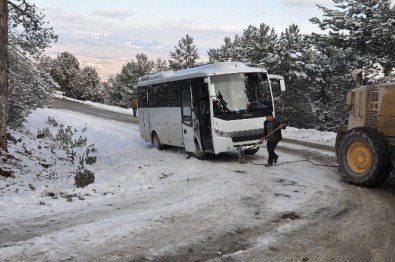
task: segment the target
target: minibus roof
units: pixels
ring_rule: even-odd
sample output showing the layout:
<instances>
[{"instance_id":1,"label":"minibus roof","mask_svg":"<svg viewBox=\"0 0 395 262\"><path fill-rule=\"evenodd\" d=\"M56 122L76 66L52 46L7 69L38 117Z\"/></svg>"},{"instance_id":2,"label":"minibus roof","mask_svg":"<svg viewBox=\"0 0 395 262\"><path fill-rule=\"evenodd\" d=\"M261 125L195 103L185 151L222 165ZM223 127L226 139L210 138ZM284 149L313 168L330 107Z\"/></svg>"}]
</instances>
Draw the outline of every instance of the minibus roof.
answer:
<instances>
[{"instance_id":1,"label":"minibus roof","mask_svg":"<svg viewBox=\"0 0 395 262\"><path fill-rule=\"evenodd\" d=\"M179 80L190 79L200 77L206 77L210 76L227 74L238 73L249 73L258 72L267 73L267 69L246 66L244 63L238 62L217 62L219 63L214 63L195 67L176 71L171 70L151 75L144 76L139 78L138 81L137 86L143 86L160 83L175 81Z\"/></svg>"}]
</instances>

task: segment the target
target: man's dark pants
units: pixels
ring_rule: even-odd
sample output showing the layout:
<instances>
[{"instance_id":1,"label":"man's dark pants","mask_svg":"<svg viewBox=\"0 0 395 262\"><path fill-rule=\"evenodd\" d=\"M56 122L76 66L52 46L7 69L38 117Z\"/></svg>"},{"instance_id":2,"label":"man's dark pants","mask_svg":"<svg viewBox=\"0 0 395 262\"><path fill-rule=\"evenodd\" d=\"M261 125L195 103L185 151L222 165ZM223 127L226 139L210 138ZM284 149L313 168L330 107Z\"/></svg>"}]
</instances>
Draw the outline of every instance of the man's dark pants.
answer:
<instances>
[{"instance_id":1,"label":"man's dark pants","mask_svg":"<svg viewBox=\"0 0 395 262\"><path fill-rule=\"evenodd\" d=\"M273 160L277 158L278 156L274 151L276 147L279 142L280 141L269 141L268 139L267 144L267 149L269 156L268 160L268 164L273 164Z\"/></svg>"}]
</instances>

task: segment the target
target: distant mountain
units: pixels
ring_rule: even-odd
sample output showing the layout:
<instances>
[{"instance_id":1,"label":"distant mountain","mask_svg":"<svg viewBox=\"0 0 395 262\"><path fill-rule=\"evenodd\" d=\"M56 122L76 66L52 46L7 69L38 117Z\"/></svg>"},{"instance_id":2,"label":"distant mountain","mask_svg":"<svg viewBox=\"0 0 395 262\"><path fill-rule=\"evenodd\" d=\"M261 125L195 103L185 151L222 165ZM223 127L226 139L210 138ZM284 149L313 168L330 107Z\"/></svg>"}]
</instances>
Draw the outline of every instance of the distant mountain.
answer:
<instances>
[{"instance_id":1,"label":"distant mountain","mask_svg":"<svg viewBox=\"0 0 395 262\"><path fill-rule=\"evenodd\" d=\"M81 67L92 66L96 68L103 81L107 80L110 76L119 73L123 65L134 60L137 54L144 53L152 60L159 58L167 60L170 52L174 47L167 46L157 41L148 41L133 39L124 35L114 34L108 35L78 31L73 33L63 34L59 37L58 42L54 44L45 53L53 58L65 51L72 53L79 61Z\"/></svg>"},{"instance_id":2,"label":"distant mountain","mask_svg":"<svg viewBox=\"0 0 395 262\"><path fill-rule=\"evenodd\" d=\"M46 51L47 56L55 57L65 51L72 53L80 62L80 67L90 66L95 67L104 82L121 71L123 65L136 59L136 55L142 53L146 54L152 61L160 58L168 61L170 52L174 50L174 45L170 46L157 41L146 41L132 38L127 35L118 33L108 34L101 34L82 31L77 31L70 33L64 33L59 36L58 42ZM199 49L201 59L207 60L206 50Z\"/></svg>"}]
</instances>

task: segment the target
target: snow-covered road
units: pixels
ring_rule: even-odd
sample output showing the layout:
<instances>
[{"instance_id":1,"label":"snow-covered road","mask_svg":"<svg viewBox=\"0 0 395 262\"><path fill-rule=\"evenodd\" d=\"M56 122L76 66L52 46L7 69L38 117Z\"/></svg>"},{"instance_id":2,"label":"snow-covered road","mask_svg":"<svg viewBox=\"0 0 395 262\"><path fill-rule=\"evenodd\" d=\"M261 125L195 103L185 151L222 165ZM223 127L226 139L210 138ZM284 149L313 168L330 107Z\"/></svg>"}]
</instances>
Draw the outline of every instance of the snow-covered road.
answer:
<instances>
[{"instance_id":1,"label":"snow-covered road","mask_svg":"<svg viewBox=\"0 0 395 262\"><path fill-rule=\"evenodd\" d=\"M267 153L263 147L247 164L239 164L237 152L215 156L205 161L189 158L183 150L175 148L159 151L139 138L138 125L108 120L79 113L55 109L36 110L29 120L28 127L34 130L43 125L49 115L62 122L78 128L88 127L86 134L90 143L95 144L100 156L94 170L96 182L82 189L75 189L70 178L69 183L50 181L38 182L31 178L31 183L42 184L34 190L23 190L17 183L2 191L0 202L0 261L204 261L208 260L219 261L362 261L390 261L394 259L395 231L391 219L395 216L394 207L390 206L395 187L388 184L379 189L370 190L341 183L336 168L327 166L336 165L333 151L305 146L284 141L279 144L280 165L270 168L259 165L266 162ZM334 142L334 135L315 131L287 128L283 137L290 139L299 139L327 145ZM49 188L73 197L42 197L42 191Z\"/></svg>"}]
</instances>

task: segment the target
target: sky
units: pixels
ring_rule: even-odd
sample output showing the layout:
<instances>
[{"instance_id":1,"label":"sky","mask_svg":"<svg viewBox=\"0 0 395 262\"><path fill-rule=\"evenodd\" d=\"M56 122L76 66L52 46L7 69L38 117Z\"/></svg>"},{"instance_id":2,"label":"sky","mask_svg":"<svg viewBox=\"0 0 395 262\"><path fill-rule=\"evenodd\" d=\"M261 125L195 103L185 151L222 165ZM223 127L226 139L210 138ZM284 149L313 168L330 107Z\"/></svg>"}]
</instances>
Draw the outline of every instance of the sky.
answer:
<instances>
[{"instance_id":1,"label":"sky","mask_svg":"<svg viewBox=\"0 0 395 262\"><path fill-rule=\"evenodd\" d=\"M233 38L235 34L240 34L250 25L259 26L262 22L272 27L279 33L285 30L290 24L297 24L303 33L319 32L319 28L308 21L313 17L321 17L322 13L317 4L328 6L334 5L331 0L236 0L202 0L198 1L186 0L118 0L114 1L106 0L72 0L64 1L42 0L30 0L38 7L43 10L47 20L59 36L58 42L52 46L52 56L64 51L75 53L77 57L103 66L103 62L98 58L106 58L107 63L115 57L123 62L130 60L138 53L143 53L153 60L157 58L168 59L170 53L181 38L188 34L192 37L202 60L207 60L207 51L211 48L219 48L227 36Z\"/></svg>"},{"instance_id":2,"label":"sky","mask_svg":"<svg viewBox=\"0 0 395 262\"><path fill-rule=\"evenodd\" d=\"M134 261L153 258L174 252L183 247L206 241L207 234L214 239L239 228L269 225L267 233L260 235L246 251L229 254L229 260L247 261L246 256L258 250L266 250L277 242L283 242L282 237L306 224L308 215L330 205L337 206L342 188L337 178L337 168L314 166L304 160L307 156L295 154L302 146L281 142L276 152L281 156L280 163L298 161L269 168L261 166L267 161L266 148L262 148L252 159L256 164L239 164L236 152L203 161L188 157L184 150L173 148L160 151L140 138L138 124L124 123L60 109L45 108L35 110L28 118L25 127L32 134L12 132L14 137L22 142L9 144L9 151L24 167L25 173L20 169L14 170L15 178L0 179L0 261ZM93 144L97 150L98 158L97 163L86 167L95 173L95 182L84 188L76 188L73 183L77 167L64 160L64 156L55 149L55 154L50 153L50 147L38 139L32 138L47 125L48 116L65 126L72 126L76 139L80 135L87 138L87 144ZM283 131L283 137L334 146L336 133L298 129L289 127ZM334 152L304 148L314 156L323 156L327 164L335 165ZM276 225L273 223L286 212L295 212L305 219L285 221ZM132 115L132 110L112 107L86 102L93 106ZM49 167L45 168L37 162L49 163ZM52 133L57 129L49 126Z\"/></svg>"},{"instance_id":3,"label":"sky","mask_svg":"<svg viewBox=\"0 0 395 262\"><path fill-rule=\"evenodd\" d=\"M171 0L167 1L157 0L136 1L124 0L111 1L107 0L74 0L64 1L42 0L32 0L38 7L43 9L49 22L53 25L60 36L60 42L63 33L86 32L99 34L109 34L117 32L129 35L136 39L143 39L147 41L158 41L170 45L174 45L187 33L194 37L197 45L214 48L222 43L224 36L232 37L235 33L239 33L250 25L257 25L265 23L275 28L277 32L282 31L293 23L299 25L303 33L309 33L313 31L318 31L317 26L311 24L308 20L313 17L321 17L321 11L317 8L316 3L327 6L332 4L332 0L273 0L269 1L255 0L203 0L199 1L183 0Z\"/></svg>"}]
</instances>

